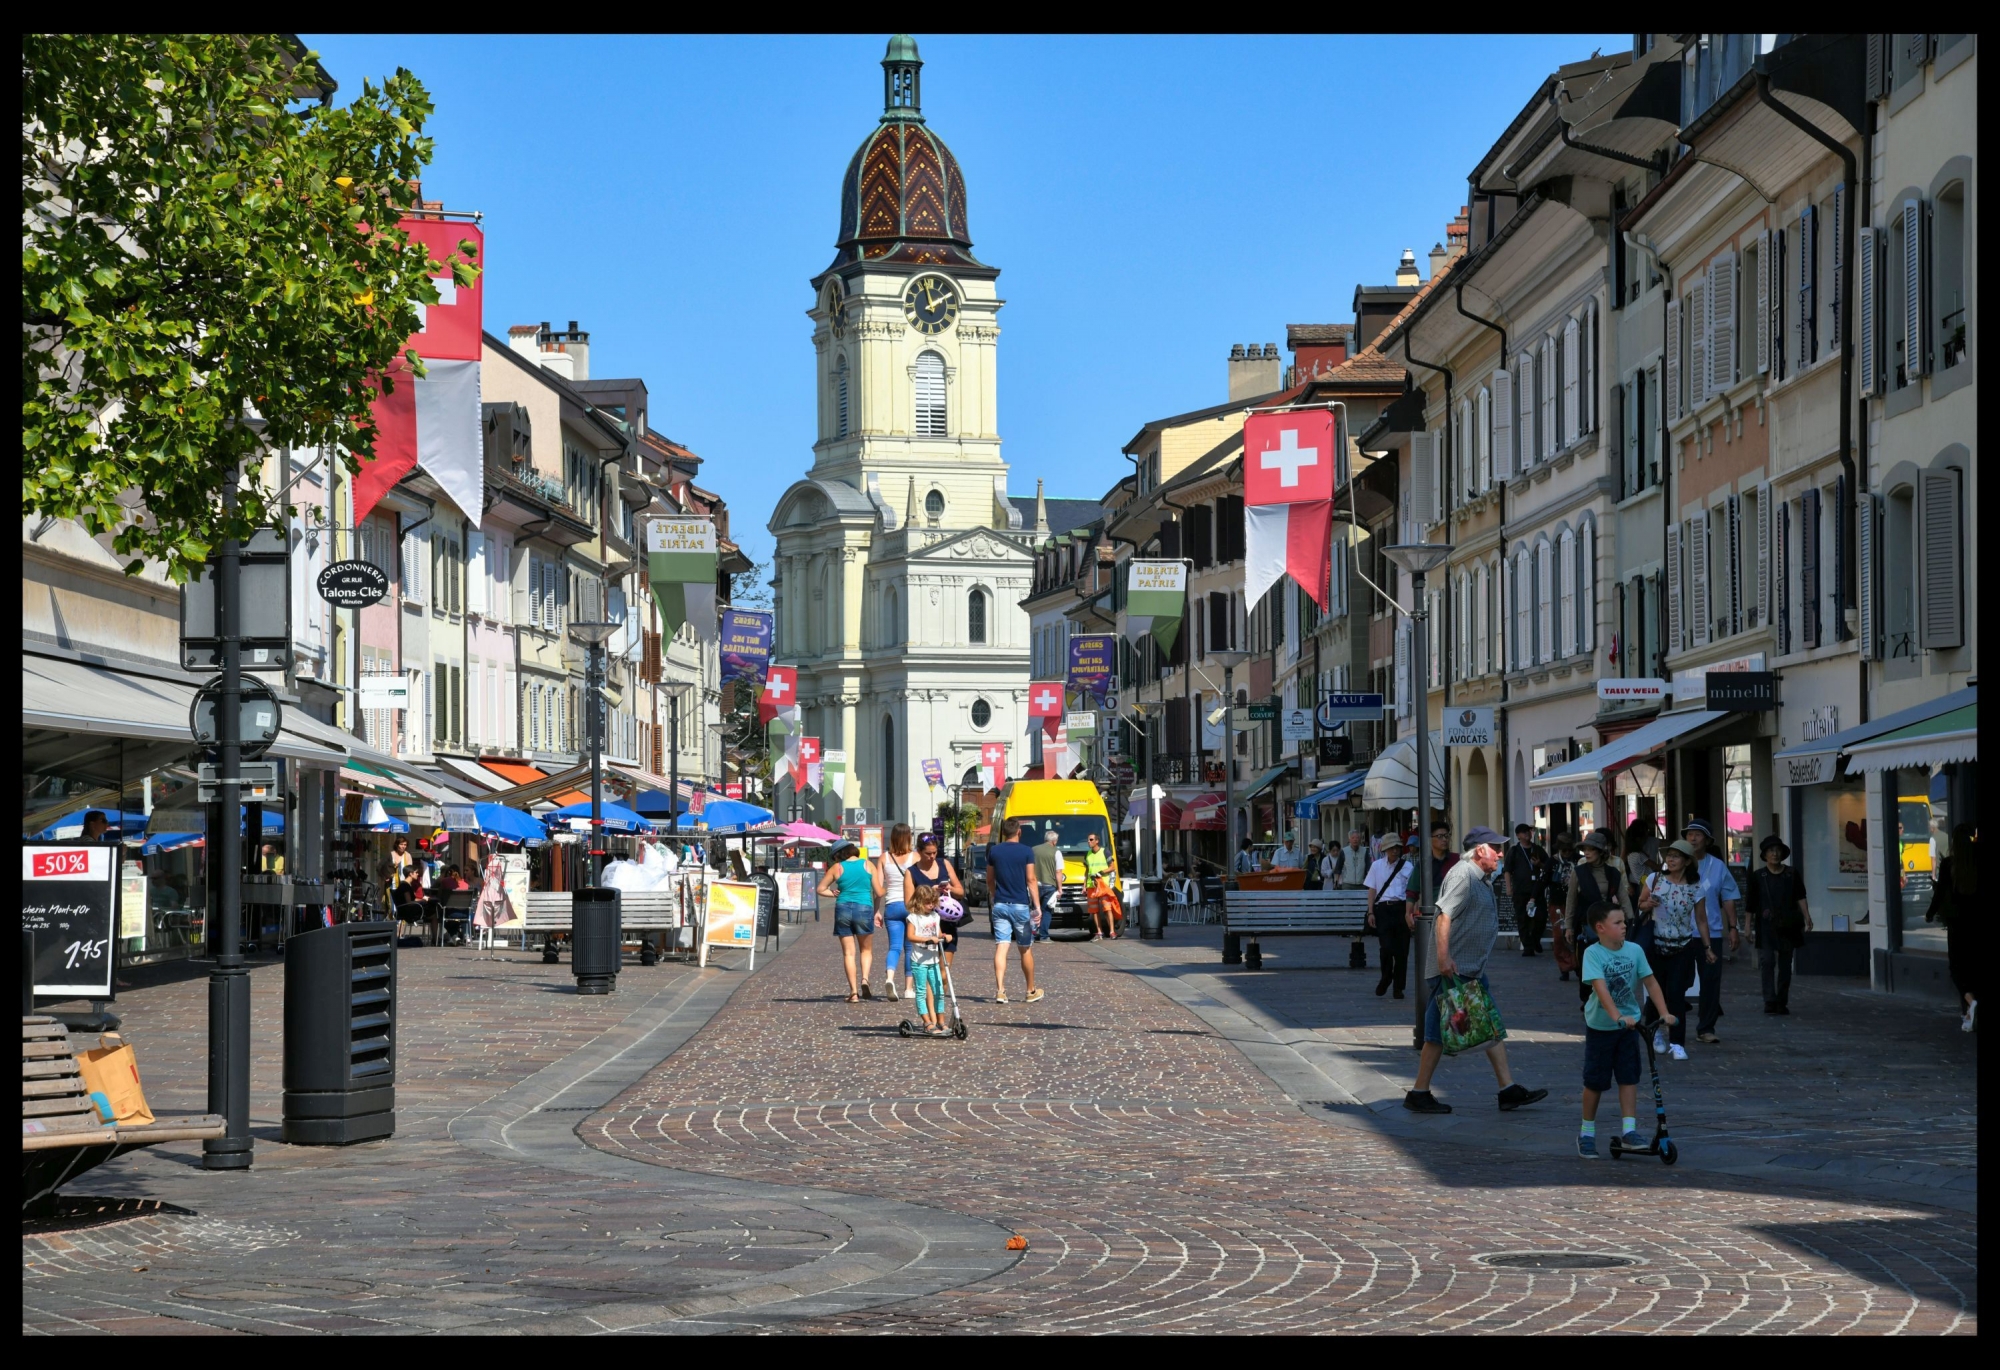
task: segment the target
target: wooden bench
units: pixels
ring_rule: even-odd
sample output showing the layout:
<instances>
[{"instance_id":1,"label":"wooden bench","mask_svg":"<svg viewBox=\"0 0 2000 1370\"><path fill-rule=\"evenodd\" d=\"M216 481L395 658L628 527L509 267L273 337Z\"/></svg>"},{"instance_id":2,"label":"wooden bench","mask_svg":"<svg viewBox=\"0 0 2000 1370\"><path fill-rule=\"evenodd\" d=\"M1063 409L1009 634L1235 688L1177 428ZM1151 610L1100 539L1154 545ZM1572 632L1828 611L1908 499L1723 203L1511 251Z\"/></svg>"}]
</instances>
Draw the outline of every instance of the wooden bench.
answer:
<instances>
[{"instance_id":1,"label":"wooden bench","mask_svg":"<svg viewBox=\"0 0 2000 1370\"><path fill-rule=\"evenodd\" d=\"M82 1078L66 1026L50 1016L23 1016L23 1216L50 1213L58 1187L123 1152L156 1143L214 1138L225 1135L225 1120L214 1115L167 1118L136 1126L103 1123Z\"/></svg>"},{"instance_id":2,"label":"wooden bench","mask_svg":"<svg viewBox=\"0 0 2000 1370\"><path fill-rule=\"evenodd\" d=\"M641 965L655 965L663 949L653 937L633 939L631 933L673 932L696 920L682 912L682 892L677 881L673 888L645 891L622 891L620 902L621 929L627 940L638 940ZM531 891L521 928L524 948L528 934L541 933L544 962L553 964L558 960L557 937L571 933L573 922L573 903L570 892Z\"/></svg>"},{"instance_id":3,"label":"wooden bench","mask_svg":"<svg viewBox=\"0 0 2000 1370\"><path fill-rule=\"evenodd\" d=\"M1224 891L1224 964L1244 964L1250 969L1261 968L1260 937L1284 935L1343 935L1355 939L1350 950L1350 968L1366 968L1367 890L1247 890L1231 888Z\"/></svg>"}]
</instances>

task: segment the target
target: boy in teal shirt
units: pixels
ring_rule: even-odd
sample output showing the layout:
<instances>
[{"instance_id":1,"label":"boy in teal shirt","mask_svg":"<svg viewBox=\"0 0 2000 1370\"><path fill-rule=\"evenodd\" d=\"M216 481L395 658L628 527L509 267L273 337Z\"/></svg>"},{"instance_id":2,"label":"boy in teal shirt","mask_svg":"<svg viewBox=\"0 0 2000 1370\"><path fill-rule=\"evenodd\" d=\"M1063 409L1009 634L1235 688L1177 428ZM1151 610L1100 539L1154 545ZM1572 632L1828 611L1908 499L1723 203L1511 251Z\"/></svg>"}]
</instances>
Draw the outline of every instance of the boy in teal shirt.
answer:
<instances>
[{"instance_id":1,"label":"boy in teal shirt","mask_svg":"<svg viewBox=\"0 0 2000 1370\"><path fill-rule=\"evenodd\" d=\"M1602 1093L1616 1080L1622 1117L1622 1145L1637 1149L1645 1144L1638 1135L1635 1109L1641 1047L1638 1037L1641 990L1649 996L1662 1021L1670 1027L1674 1022L1643 948L1625 940L1625 911L1610 903L1597 903L1587 913L1597 941L1585 951L1581 975L1593 994L1584 1007L1586 1030L1581 1119L1577 1148L1580 1158L1596 1159L1595 1120Z\"/></svg>"}]
</instances>

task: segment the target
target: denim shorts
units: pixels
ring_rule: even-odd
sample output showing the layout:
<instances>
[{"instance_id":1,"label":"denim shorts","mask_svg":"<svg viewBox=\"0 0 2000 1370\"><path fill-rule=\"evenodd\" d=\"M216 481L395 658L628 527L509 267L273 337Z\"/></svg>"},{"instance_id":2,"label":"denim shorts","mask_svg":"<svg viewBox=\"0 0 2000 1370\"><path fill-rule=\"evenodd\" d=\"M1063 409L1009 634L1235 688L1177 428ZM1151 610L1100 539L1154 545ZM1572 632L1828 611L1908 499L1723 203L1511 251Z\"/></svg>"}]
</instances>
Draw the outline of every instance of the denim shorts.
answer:
<instances>
[{"instance_id":1,"label":"denim shorts","mask_svg":"<svg viewBox=\"0 0 2000 1370\"><path fill-rule=\"evenodd\" d=\"M1032 945L1036 930L1036 920L1032 909L1028 904L994 903L991 907L991 920L994 940L999 943L1015 942L1026 948Z\"/></svg>"},{"instance_id":2,"label":"denim shorts","mask_svg":"<svg viewBox=\"0 0 2000 1370\"><path fill-rule=\"evenodd\" d=\"M1426 981L1426 999L1423 1041L1428 1044L1442 1044L1439 993L1442 987L1443 976L1435 976ZM1482 971L1476 978L1481 986L1490 990L1486 974Z\"/></svg>"},{"instance_id":3,"label":"denim shorts","mask_svg":"<svg viewBox=\"0 0 2000 1370\"><path fill-rule=\"evenodd\" d=\"M1586 1027L1583 1087L1600 1093L1609 1088L1613 1080L1621 1086L1638 1084L1641 1048L1637 1032L1623 1028L1604 1030Z\"/></svg>"},{"instance_id":4,"label":"denim shorts","mask_svg":"<svg viewBox=\"0 0 2000 1370\"><path fill-rule=\"evenodd\" d=\"M874 930L874 911L872 905L841 903L836 906L834 922L835 937L858 936L870 936Z\"/></svg>"}]
</instances>

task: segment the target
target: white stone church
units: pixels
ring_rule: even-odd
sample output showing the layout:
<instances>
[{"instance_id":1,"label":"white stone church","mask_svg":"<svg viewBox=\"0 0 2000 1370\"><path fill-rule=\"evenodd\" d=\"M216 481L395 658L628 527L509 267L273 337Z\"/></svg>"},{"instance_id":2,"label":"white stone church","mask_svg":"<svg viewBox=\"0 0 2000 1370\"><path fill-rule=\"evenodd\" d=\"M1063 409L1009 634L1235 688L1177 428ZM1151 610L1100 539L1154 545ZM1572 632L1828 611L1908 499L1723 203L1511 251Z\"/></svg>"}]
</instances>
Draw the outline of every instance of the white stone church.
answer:
<instances>
[{"instance_id":1,"label":"white stone church","mask_svg":"<svg viewBox=\"0 0 2000 1370\"><path fill-rule=\"evenodd\" d=\"M1049 531L1033 500L1010 499L997 422L998 271L971 256L963 175L952 153L922 119L917 45L898 35L885 56L885 114L853 157L843 180L837 258L812 283L819 429L810 473L781 496L769 526L775 537L777 662L796 665L806 734L819 736L828 758L845 752L846 775L842 797L802 795L800 809L826 823L844 809L869 809L879 821L926 824L945 793L927 788L922 762L939 760L946 785L975 782L982 743L1006 743L1011 776L1025 768L1029 620L1019 605L1030 589L1031 541ZM778 813L792 812L789 785L779 785Z\"/></svg>"}]
</instances>

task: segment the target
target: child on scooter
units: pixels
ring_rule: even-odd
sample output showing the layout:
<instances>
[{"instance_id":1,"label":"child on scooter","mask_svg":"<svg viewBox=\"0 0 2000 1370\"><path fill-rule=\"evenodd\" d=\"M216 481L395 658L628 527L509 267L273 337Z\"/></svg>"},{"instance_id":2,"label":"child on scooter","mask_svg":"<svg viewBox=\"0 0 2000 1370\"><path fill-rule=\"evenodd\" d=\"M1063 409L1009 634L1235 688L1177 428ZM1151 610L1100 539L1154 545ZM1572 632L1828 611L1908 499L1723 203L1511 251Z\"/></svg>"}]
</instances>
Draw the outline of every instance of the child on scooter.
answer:
<instances>
[{"instance_id":1,"label":"child on scooter","mask_svg":"<svg viewBox=\"0 0 2000 1370\"><path fill-rule=\"evenodd\" d=\"M1637 1132L1636 1089L1639 1077L1641 1044L1638 1035L1642 988L1665 1024L1672 1026L1676 1018L1667 1012L1664 997L1642 947L1626 941L1624 909L1608 902L1598 902L1586 914L1597 941L1584 952L1581 975L1593 994L1584 1009L1586 1032L1578 1155L1586 1159L1597 1159L1596 1116L1602 1093L1616 1080L1622 1119L1620 1145L1631 1150L1645 1146Z\"/></svg>"},{"instance_id":2,"label":"child on scooter","mask_svg":"<svg viewBox=\"0 0 2000 1370\"><path fill-rule=\"evenodd\" d=\"M929 885L913 887L906 896L907 916L906 939L912 994L916 1003L918 1016L929 1036L947 1036L950 1032L942 1017L943 993L939 964L942 954L942 937L938 907L941 886Z\"/></svg>"}]
</instances>

